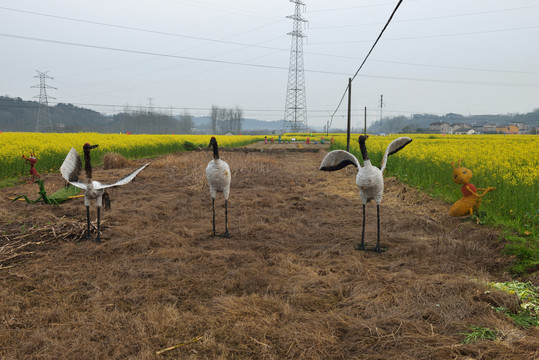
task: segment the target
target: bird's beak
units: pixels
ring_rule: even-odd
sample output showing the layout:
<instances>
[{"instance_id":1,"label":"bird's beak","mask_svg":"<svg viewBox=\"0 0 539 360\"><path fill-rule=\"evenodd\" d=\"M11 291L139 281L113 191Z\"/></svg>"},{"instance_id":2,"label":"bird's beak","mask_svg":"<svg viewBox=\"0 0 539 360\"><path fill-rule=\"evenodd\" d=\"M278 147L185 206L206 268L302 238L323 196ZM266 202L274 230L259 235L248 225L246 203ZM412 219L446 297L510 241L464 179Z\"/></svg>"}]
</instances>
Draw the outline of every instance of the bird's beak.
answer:
<instances>
[{"instance_id":1,"label":"bird's beak","mask_svg":"<svg viewBox=\"0 0 539 360\"><path fill-rule=\"evenodd\" d=\"M93 145L89 147L89 149L93 149L98 147L100 145L97 144L95 145Z\"/></svg>"}]
</instances>

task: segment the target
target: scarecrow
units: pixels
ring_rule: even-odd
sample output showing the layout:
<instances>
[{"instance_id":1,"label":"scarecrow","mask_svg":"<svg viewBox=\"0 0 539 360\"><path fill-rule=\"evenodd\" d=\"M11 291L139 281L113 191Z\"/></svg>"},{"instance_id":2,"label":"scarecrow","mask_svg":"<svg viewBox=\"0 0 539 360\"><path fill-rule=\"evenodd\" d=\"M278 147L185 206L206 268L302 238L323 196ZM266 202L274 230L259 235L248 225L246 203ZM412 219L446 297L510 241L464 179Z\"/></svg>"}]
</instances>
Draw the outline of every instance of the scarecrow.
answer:
<instances>
[{"instance_id":1,"label":"scarecrow","mask_svg":"<svg viewBox=\"0 0 539 360\"><path fill-rule=\"evenodd\" d=\"M470 215L479 208L482 196L491 191L496 189L493 187L489 187L485 189L477 189L474 185L469 182L473 175L472 171L464 167L461 167L461 160L459 159L458 167L455 167L454 163L450 162L453 168L453 181L457 184L462 184L461 191L464 196L452 205L449 211L449 216L458 217ZM484 191L483 194L479 194L479 191Z\"/></svg>"}]
</instances>

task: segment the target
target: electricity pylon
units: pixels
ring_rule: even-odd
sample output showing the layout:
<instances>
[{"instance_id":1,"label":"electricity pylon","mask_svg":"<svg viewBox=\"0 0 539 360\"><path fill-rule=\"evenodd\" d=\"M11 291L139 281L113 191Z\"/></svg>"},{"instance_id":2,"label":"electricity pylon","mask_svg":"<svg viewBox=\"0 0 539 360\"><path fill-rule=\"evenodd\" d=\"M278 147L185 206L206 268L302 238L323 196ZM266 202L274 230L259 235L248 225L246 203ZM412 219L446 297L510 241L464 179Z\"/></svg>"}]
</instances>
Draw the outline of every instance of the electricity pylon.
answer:
<instances>
[{"instance_id":1,"label":"electricity pylon","mask_svg":"<svg viewBox=\"0 0 539 360\"><path fill-rule=\"evenodd\" d=\"M295 14L286 17L294 20L293 30L287 34L292 36L289 69L286 99L284 119L285 120L283 132L288 131L295 133L307 130L307 116L304 69L303 46L303 39L305 36L302 31L301 24L307 21L301 17L301 7L306 5L300 0L288 0L295 4Z\"/></svg>"},{"instance_id":2,"label":"electricity pylon","mask_svg":"<svg viewBox=\"0 0 539 360\"><path fill-rule=\"evenodd\" d=\"M46 74L49 72L41 72L37 70L35 71L39 74L34 76L34 78L40 78L40 84L32 86L32 88L39 88L41 93L37 96L34 96L34 98L39 98L39 103L37 120L36 125L36 132L39 132L40 130L41 123L44 117L48 118L49 127L51 132L53 131L52 122L50 114L48 102L48 98L54 99L55 98L47 95L46 88L57 89L53 87L46 84L46 79L54 79Z\"/></svg>"}]
</instances>

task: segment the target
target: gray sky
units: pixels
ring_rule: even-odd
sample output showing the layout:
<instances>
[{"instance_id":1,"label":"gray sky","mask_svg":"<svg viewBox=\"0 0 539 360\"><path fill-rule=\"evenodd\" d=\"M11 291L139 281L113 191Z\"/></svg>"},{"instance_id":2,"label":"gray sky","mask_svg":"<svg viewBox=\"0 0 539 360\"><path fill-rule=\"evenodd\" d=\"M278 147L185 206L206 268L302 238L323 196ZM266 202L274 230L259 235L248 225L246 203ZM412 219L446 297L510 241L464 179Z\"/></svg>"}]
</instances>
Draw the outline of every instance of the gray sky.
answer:
<instances>
[{"instance_id":1,"label":"gray sky","mask_svg":"<svg viewBox=\"0 0 539 360\"><path fill-rule=\"evenodd\" d=\"M285 17L294 13L294 4L285 0L94 0L0 0L0 23L1 65L0 94L30 100L39 93L36 69L54 77L46 83L58 89L48 89L51 103L69 103L107 113L120 112L127 105L133 108L152 106L167 113L182 114L185 108L193 116L207 116L212 105L243 108L245 117L276 121L283 117L290 55L292 20ZM383 116L410 115L416 113L445 114L451 112L463 114L525 113L539 107L539 0L404 0L382 38L353 82L353 125L357 126L363 122L363 109L367 105L369 123L380 118L380 94L384 96ZM398 0L304 0L306 6L303 16L308 22L305 27L304 62L309 126L323 126L336 109L350 77L356 72L397 4ZM333 126L345 127L346 101L333 118Z\"/></svg>"}]
</instances>

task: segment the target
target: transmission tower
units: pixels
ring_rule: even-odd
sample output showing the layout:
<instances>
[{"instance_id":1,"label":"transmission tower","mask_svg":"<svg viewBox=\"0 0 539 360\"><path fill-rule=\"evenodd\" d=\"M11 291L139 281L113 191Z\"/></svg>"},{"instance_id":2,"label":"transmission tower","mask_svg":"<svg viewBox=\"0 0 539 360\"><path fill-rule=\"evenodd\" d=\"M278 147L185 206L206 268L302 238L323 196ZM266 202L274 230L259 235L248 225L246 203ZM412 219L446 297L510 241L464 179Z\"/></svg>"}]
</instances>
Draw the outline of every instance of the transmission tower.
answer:
<instances>
[{"instance_id":1,"label":"transmission tower","mask_svg":"<svg viewBox=\"0 0 539 360\"><path fill-rule=\"evenodd\" d=\"M288 130L295 133L307 130L307 116L305 86L304 66L303 49L303 39L305 36L302 31L301 24L307 21L301 17L301 7L306 5L300 0L288 0L295 4L295 14L286 17L294 20L293 30L287 34L292 36L289 69L286 99L284 119L285 120L284 131Z\"/></svg>"},{"instance_id":2,"label":"transmission tower","mask_svg":"<svg viewBox=\"0 0 539 360\"><path fill-rule=\"evenodd\" d=\"M52 122L50 114L48 102L48 98L55 99L51 96L47 96L46 88L57 89L51 86L46 85L46 79L54 79L47 75L48 71L42 72L35 70L38 74L33 77L40 79L40 84L32 86L32 88L39 88L41 93L37 96L34 96L34 98L39 98L39 103L37 120L36 125L36 132L40 131L41 122L47 117L51 133L53 131Z\"/></svg>"}]
</instances>

